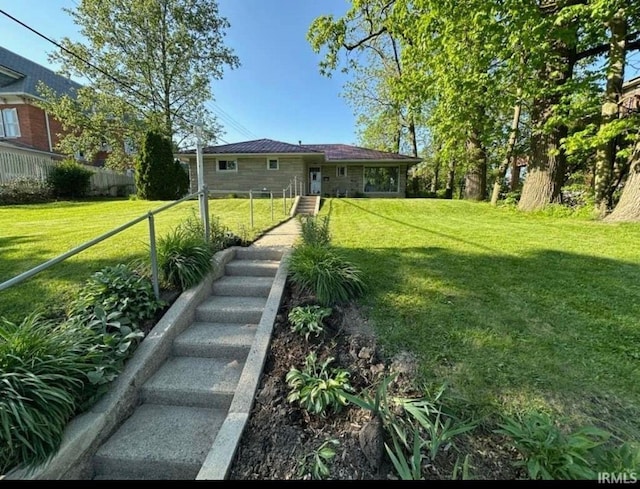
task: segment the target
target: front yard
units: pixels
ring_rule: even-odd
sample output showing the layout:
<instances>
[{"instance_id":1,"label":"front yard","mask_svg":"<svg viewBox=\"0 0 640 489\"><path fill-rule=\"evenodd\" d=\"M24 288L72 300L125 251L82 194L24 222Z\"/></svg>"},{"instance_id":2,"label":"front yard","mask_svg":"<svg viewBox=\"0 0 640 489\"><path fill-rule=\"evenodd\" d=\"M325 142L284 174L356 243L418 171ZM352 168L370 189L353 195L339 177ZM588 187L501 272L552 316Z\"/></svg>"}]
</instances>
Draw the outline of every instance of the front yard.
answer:
<instances>
[{"instance_id":1,"label":"front yard","mask_svg":"<svg viewBox=\"0 0 640 489\"><path fill-rule=\"evenodd\" d=\"M0 283L5 281L151 211L167 204L167 202L134 200L98 200L28 205L0 206ZM41 305L53 310L60 306L61 299L72 295L90 275L104 267L148 256L149 231L147 222L143 221L18 285L0 292L0 315L18 322L35 307ZM251 240L268 228L285 219L282 199L274 199L274 218L272 222L270 199L254 199L254 227L250 226L249 199L209 199L210 215L239 236ZM198 211L198 201L186 201L155 216L156 236L161 236Z\"/></svg>"},{"instance_id":2,"label":"front yard","mask_svg":"<svg viewBox=\"0 0 640 489\"><path fill-rule=\"evenodd\" d=\"M363 301L380 341L388 356L406 349L419 355L422 380L431 387L447 383L449 390L481 413L520 414L535 410L568 417L578 424L595 423L630 441L640 441L640 383L640 255L637 251L640 240L640 224L615 225L577 218L556 218L541 214L523 214L511 209L461 201L417 200L331 199L325 202L320 214L330 216L333 242L349 260L361 267L370 279L370 292Z\"/></svg>"}]
</instances>

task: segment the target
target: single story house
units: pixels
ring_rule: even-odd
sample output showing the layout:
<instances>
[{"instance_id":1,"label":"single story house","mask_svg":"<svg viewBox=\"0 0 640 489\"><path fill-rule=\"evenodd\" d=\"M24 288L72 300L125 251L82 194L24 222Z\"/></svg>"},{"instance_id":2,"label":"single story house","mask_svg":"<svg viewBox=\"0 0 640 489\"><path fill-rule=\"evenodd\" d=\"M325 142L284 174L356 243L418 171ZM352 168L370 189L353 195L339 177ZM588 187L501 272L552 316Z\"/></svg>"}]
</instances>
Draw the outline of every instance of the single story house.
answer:
<instances>
[{"instance_id":1,"label":"single story house","mask_svg":"<svg viewBox=\"0 0 640 489\"><path fill-rule=\"evenodd\" d=\"M253 190L280 193L295 182L298 195L339 196L405 197L408 168L420 162L420 158L341 144L292 144L266 139L255 140L208 147L203 148L204 182L212 193L232 193ZM197 169L196 150L186 150L174 156L190 166L191 192L196 192L198 178Z\"/></svg>"}]
</instances>

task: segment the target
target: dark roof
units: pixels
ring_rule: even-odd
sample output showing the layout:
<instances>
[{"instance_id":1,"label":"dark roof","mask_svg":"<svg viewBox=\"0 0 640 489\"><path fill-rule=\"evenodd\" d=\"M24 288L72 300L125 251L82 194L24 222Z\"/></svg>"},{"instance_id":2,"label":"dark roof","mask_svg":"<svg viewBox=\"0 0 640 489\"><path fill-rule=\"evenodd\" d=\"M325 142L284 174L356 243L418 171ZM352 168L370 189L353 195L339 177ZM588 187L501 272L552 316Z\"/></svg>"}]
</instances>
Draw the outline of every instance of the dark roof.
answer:
<instances>
[{"instance_id":1,"label":"dark roof","mask_svg":"<svg viewBox=\"0 0 640 489\"><path fill-rule=\"evenodd\" d=\"M0 94L16 93L28 95L39 98L41 96L37 88L38 82L41 81L46 85L52 89L59 95L65 94L73 96L75 92L81 85L38 64L14 53L0 46ZM2 68L8 69L10 74L1 73Z\"/></svg>"},{"instance_id":2,"label":"dark roof","mask_svg":"<svg viewBox=\"0 0 640 489\"><path fill-rule=\"evenodd\" d=\"M296 145L267 139L256 140L215 146L210 146L203 148L203 154L315 154L324 154L326 161L346 161L381 160L390 161L394 160L413 161L420 161L420 159L395 153L386 152L342 144L300 144ZM181 151L181 154L195 154L196 150Z\"/></svg>"},{"instance_id":3,"label":"dark roof","mask_svg":"<svg viewBox=\"0 0 640 489\"><path fill-rule=\"evenodd\" d=\"M214 146L210 146L203 148L203 154L280 154L295 153L321 153L300 145L296 145L267 139L259 139L250 141ZM184 154L195 153L195 150L188 150L183 152Z\"/></svg>"},{"instance_id":4,"label":"dark roof","mask_svg":"<svg viewBox=\"0 0 640 489\"><path fill-rule=\"evenodd\" d=\"M420 158L394 153L375 150L354 146L342 144L320 144L316 145L310 144L305 144L304 147L318 151L323 152L327 161L349 161L372 160L393 160L416 161L420 161Z\"/></svg>"}]
</instances>

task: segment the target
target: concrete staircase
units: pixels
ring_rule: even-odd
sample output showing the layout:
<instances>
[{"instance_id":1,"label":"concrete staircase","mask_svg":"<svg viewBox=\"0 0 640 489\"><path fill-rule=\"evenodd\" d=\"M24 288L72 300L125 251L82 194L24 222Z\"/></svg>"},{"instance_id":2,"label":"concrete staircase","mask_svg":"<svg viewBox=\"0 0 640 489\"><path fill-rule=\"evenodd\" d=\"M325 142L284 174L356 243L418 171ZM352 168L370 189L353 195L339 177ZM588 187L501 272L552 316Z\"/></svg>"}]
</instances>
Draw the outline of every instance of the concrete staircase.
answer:
<instances>
[{"instance_id":1,"label":"concrete staircase","mask_svg":"<svg viewBox=\"0 0 640 489\"><path fill-rule=\"evenodd\" d=\"M140 387L138 404L132 413L98 449L93 458L93 478L106 480L123 479L195 480L211 453L226 449L229 460L235 447L227 446L213 450L214 441L228 416L251 348L283 254L283 248L236 248L234 257L224 265L224 274L212 283L211 294L196 306L193 322L173 340L168 357Z\"/></svg>"},{"instance_id":2,"label":"concrete staircase","mask_svg":"<svg viewBox=\"0 0 640 489\"><path fill-rule=\"evenodd\" d=\"M296 215L302 214L305 215L315 216L319 209L320 196L300 196L296 209Z\"/></svg>"}]
</instances>

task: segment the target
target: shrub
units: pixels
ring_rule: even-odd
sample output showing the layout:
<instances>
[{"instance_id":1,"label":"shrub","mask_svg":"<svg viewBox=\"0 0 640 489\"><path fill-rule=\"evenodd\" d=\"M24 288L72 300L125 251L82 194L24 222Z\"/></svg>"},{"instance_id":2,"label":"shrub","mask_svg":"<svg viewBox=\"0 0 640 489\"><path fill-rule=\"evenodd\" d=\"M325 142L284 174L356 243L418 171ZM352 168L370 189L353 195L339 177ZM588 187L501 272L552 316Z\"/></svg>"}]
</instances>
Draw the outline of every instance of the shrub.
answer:
<instances>
[{"instance_id":1,"label":"shrub","mask_svg":"<svg viewBox=\"0 0 640 489\"><path fill-rule=\"evenodd\" d=\"M90 180L93 173L92 171L72 160L64 160L52 169L47 178L47 182L56 197L71 198L77 198L86 196L90 188Z\"/></svg>"},{"instance_id":2,"label":"shrub","mask_svg":"<svg viewBox=\"0 0 640 489\"><path fill-rule=\"evenodd\" d=\"M156 312L165 305L163 301L156 299L151 281L126 265L120 264L114 266L106 267L92 275L90 279L86 281L77 298L72 304L70 316L84 315L89 316L95 313L96 306L100 307L107 315L116 312L127 318L135 327L139 327L147 320L154 318Z\"/></svg>"},{"instance_id":3,"label":"shrub","mask_svg":"<svg viewBox=\"0 0 640 489\"><path fill-rule=\"evenodd\" d=\"M172 287L181 290L185 290L199 283L212 269L213 250L202 235L195 235L186 228L179 226L172 231L158 239L157 247L158 267L163 279Z\"/></svg>"},{"instance_id":4,"label":"shrub","mask_svg":"<svg viewBox=\"0 0 640 489\"><path fill-rule=\"evenodd\" d=\"M337 412L348 403L342 393L352 390L348 382L350 375L348 371L338 368L328 368L334 359L330 357L320 364L315 353L311 352L306 358L304 368L300 371L293 366L284 378L291 390L287 398L289 403L297 402L307 411L324 417L328 411Z\"/></svg>"},{"instance_id":5,"label":"shrub","mask_svg":"<svg viewBox=\"0 0 640 489\"><path fill-rule=\"evenodd\" d=\"M73 328L42 319L38 314L34 313L23 320L19 325L4 319L0 322L0 474L14 467L30 467L45 462L53 455L60 445L64 428L76 411L87 379L86 374L101 354L94 337L89 330Z\"/></svg>"},{"instance_id":6,"label":"shrub","mask_svg":"<svg viewBox=\"0 0 640 489\"><path fill-rule=\"evenodd\" d=\"M509 436L513 440L515 445L525 458L519 465L526 468L531 479L559 479L563 480L574 479L594 479L597 474L592 468L595 449L606 443L610 436L607 432L594 427L585 427L570 433L564 433L553 422L549 416L537 413L533 413L518 419L506 418L504 422L496 432Z\"/></svg>"},{"instance_id":7,"label":"shrub","mask_svg":"<svg viewBox=\"0 0 640 489\"><path fill-rule=\"evenodd\" d=\"M318 246L302 244L295 246L290 256L289 273L292 282L315 295L319 303L324 306L331 306L335 304L344 303L359 296L365 292L365 286L361 270L340 256L333 248L326 246Z\"/></svg>"},{"instance_id":8,"label":"shrub","mask_svg":"<svg viewBox=\"0 0 640 489\"><path fill-rule=\"evenodd\" d=\"M324 325L323 324L324 319L330 315L332 311L331 308L322 307L317 305L311 305L307 306L296 306L289 312L288 317L289 320L292 324L292 331L303 335L307 341L309 336L312 332L317 337L323 330Z\"/></svg>"},{"instance_id":9,"label":"shrub","mask_svg":"<svg viewBox=\"0 0 640 489\"><path fill-rule=\"evenodd\" d=\"M17 204L42 203L49 201L52 196L50 187L44 182L36 178L24 177L22 178L17 178L8 182L0 185L0 204L8 205Z\"/></svg>"},{"instance_id":10,"label":"shrub","mask_svg":"<svg viewBox=\"0 0 640 489\"><path fill-rule=\"evenodd\" d=\"M136 160L136 190L139 198L149 200L172 200L180 198L185 194L188 188L188 174L185 188L185 171L179 163L174 160L171 140L156 131L149 131L145 136L140 152Z\"/></svg>"},{"instance_id":11,"label":"shrub","mask_svg":"<svg viewBox=\"0 0 640 489\"><path fill-rule=\"evenodd\" d=\"M301 236L303 243L310 245L327 246L330 244L331 238L329 227L329 217L326 216L321 219L314 216L300 216L301 230Z\"/></svg>"}]
</instances>

